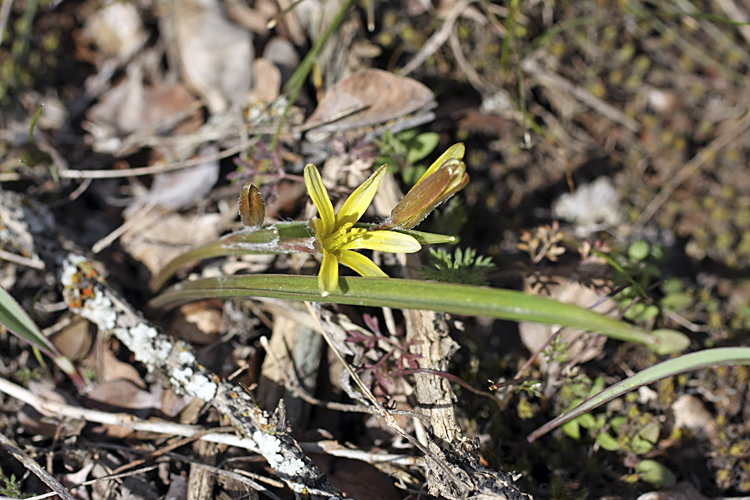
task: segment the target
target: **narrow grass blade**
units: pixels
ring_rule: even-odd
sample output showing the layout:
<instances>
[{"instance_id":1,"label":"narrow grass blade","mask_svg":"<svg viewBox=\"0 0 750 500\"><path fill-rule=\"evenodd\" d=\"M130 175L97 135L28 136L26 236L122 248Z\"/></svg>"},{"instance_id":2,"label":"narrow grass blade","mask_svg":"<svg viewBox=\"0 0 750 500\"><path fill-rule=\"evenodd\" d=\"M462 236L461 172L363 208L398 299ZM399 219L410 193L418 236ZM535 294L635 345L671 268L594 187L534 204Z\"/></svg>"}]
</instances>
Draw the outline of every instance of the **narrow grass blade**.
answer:
<instances>
[{"instance_id":1,"label":"narrow grass blade","mask_svg":"<svg viewBox=\"0 0 750 500\"><path fill-rule=\"evenodd\" d=\"M552 420L528 436L527 441L530 443L559 426L612 400L640 387L668 377L699 369L727 365L750 365L750 348L744 347L731 347L710 349L684 355L668 360L646 369L606 389L587 400L578 406Z\"/></svg>"},{"instance_id":2,"label":"narrow grass blade","mask_svg":"<svg viewBox=\"0 0 750 500\"><path fill-rule=\"evenodd\" d=\"M316 277L281 275L248 275L198 279L178 284L152 300L149 306L159 309L198 299L237 297L265 297L404 309L423 309L470 316L484 316L508 320L538 322L582 329L603 334L614 339L645 344L660 354L679 351L687 347L687 338L677 332L667 331L662 335L653 335L627 323L585 309L546 298L516 291L455 284L409 280L352 277L340 278L340 291L324 297L319 294Z\"/></svg>"},{"instance_id":3,"label":"narrow grass blade","mask_svg":"<svg viewBox=\"0 0 750 500\"><path fill-rule=\"evenodd\" d=\"M36 325L20 305L4 288L0 287L0 323L17 336L25 340L31 345L43 352L53 360L79 387L83 387L83 381L68 358L62 356L52 343L44 336Z\"/></svg>"}]
</instances>

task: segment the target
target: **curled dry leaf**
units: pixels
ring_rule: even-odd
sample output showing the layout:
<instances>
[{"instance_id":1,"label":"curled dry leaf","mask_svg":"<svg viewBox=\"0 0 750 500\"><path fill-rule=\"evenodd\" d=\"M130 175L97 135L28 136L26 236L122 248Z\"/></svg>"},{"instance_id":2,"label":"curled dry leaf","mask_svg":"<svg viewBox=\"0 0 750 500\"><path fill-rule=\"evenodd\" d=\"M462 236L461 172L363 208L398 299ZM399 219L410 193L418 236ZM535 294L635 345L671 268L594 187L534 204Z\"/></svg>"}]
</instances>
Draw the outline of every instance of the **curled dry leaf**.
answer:
<instances>
[{"instance_id":1,"label":"curled dry leaf","mask_svg":"<svg viewBox=\"0 0 750 500\"><path fill-rule=\"evenodd\" d=\"M219 172L218 147L212 144L201 147L199 155L206 160L195 166L163 173L156 175L149 191L146 195L135 200L125 211L125 217L130 218L135 212L149 203L173 210L178 210L190 207L203 200L218 180Z\"/></svg>"},{"instance_id":2,"label":"curled dry leaf","mask_svg":"<svg viewBox=\"0 0 750 500\"><path fill-rule=\"evenodd\" d=\"M170 83L144 84L143 71L138 65L133 64L129 67L127 76L117 85L108 90L87 113L83 126L94 138L93 149L99 152L125 154L131 151L121 149L123 145L122 137L134 133L141 133L147 135L155 135L167 133L178 134L190 133L198 129L203 121L194 96L180 83Z\"/></svg>"},{"instance_id":3,"label":"curled dry leaf","mask_svg":"<svg viewBox=\"0 0 750 500\"><path fill-rule=\"evenodd\" d=\"M427 110L434 106L434 95L430 89L413 79L399 76L389 72L377 69L368 69L343 80L327 90L323 99L306 123L306 127L315 129L309 131L305 137L312 142L320 142L336 132L382 124L422 110Z\"/></svg>"},{"instance_id":4,"label":"curled dry leaf","mask_svg":"<svg viewBox=\"0 0 750 500\"><path fill-rule=\"evenodd\" d=\"M222 226L220 214L183 215L157 208L148 213L131 226L122 236L121 242L126 251L135 259L143 263L152 273L156 273L168 262L188 249L218 238Z\"/></svg>"},{"instance_id":5,"label":"curled dry leaf","mask_svg":"<svg viewBox=\"0 0 750 500\"><path fill-rule=\"evenodd\" d=\"M720 443L719 434L719 426L711 413L706 407L704 403L697 397L689 394L685 394L678 397L672 405L672 410L675 420L675 428L691 431L690 432L694 435L708 439L712 446L716 446Z\"/></svg>"},{"instance_id":6,"label":"curled dry leaf","mask_svg":"<svg viewBox=\"0 0 750 500\"><path fill-rule=\"evenodd\" d=\"M183 78L188 85L203 98L211 114L221 113L231 106L245 104L252 81L252 63L254 54L251 32L229 21L226 17L219 0L181 0L173 2L174 12L174 30Z\"/></svg>"},{"instance_id":7,"label":"curled dry leaf","mask_svg":"<svg viewBox=\"0 0 750 500\"><path fill-rule=\"evenodd\" d=\"M86 17L83 33L97 48L96 54L100 56L117 58L122 60L132 55L140 48L147 37L141 21L141 16L134 3L126 2L111 2Z\"/></svg>"},{"instance_id":8,"label":"curled dry leaf","mask_svg":"<svg viewBox=\"0 0 750 500\"><path fill-rule=\"evenodd\" d=\"M554 283L540 287L539 283L532 284L528 278L524 291L551 297L561 302L573 304L583 307L589 307L596 303L600 300L602 295L594 290L583 285L577 281L561 277L554 277ZM576 329L564 329L560 336L560 341L565 343L566 362L584 363L596 357L602 350L606 341L606 337L598 336ZM556 325L545 325L536 323L520 322L519 329L522 342L531 353L535 353L546 344L548 340L560 327ZM559 374L563 364L555 360L550 361L546 355L539 355L536 360L553 378ZM601 313L610 315L617 312L617 304L609 299L595 309Z\"/></svg>"}]
</instances>

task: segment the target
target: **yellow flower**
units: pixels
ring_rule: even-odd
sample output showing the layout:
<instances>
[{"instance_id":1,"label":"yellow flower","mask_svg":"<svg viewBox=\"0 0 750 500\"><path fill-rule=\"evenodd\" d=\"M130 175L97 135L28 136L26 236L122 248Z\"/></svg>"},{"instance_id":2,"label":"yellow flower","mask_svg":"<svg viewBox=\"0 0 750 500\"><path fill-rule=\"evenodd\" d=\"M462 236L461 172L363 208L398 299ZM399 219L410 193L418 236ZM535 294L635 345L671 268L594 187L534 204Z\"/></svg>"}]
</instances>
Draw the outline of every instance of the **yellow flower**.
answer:
<instances>
[{"instance_id":1,"label":"yellow flower","mask_svg":"<svg viewBox=\"0 0 750 500\"><path fill-rule=\"evenodd\" d=\"M318 211L319 217L311 221L323 254L323 260L318 278L319 290L324 297L338 289L338 261L365 277L388 277L373 261L354 250L366 249L398 253L412 253L421 250L421 244L412 236L388 230L373 230L354 226L369 206L386 172L385 164L351 194L337 214L334 214L334 208L318 171L314 165L307 164L304 171L304 178L307 189Z\"/></svg>"}]
</instances>

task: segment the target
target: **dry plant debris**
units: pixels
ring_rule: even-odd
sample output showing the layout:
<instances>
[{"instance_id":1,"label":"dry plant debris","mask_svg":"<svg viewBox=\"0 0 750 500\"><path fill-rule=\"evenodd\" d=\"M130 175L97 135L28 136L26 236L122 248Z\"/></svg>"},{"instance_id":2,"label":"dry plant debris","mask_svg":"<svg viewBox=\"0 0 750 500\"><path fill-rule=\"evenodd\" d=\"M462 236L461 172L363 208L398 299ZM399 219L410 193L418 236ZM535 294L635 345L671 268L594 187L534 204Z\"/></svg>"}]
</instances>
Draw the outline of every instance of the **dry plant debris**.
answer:
<instances>
[{"instance_id":1,"label":"dry plant debris","mask_svg":"<svg viewBox=\"0 0 750 500\"><path fill-rule=\"evenodd\" d=\"M458 0L371 3L375 11L344 1L221 0L86 2L4 1L0 13L0 280L90 382L83 392L4 329L0 333L0 445L0 495L10 497L54 491L84 500L221 497L402 498L427 494L440 498L726 498L750 492L750 370L740 366L689 373L633 393L526 447L525 436L597 388L659 361L643 348L587 334L423 312L343 306L311 309L274 299L205 300L162 315L146 310L149 278L176 255L241 227L235 204L243 182L252 181L266 202L266 216L278 220L307 219L303 164L318 163L335 207L372 173L380 156L395 158L373 203L380 223L420 175L433 150L414 160L433 136L440 147L464 141L470 182L463 193L427 219L425 230L461 235L461 245L493 258L498 268L486 276L492 286L516 287L589 306L596 303L641 325L678 328L690 334L695 350L709 345L747 346L750 332L750 108L750 5L745 1L501 2ZM307 256L244 255L205 261L182 270L177 279L239 273L316 274L319 263ZM420 259L375 254L372 259L394 276L419 277ZM295 94L293 74L330 26L334 28ZM601 254L610 255L648 295L609 294L628 285ZM653 481L638 466L656 462L679 484ZM465 390L446 374L482 391L493 381L498 389L491 398Z\"/></svg>"}]
</instances>

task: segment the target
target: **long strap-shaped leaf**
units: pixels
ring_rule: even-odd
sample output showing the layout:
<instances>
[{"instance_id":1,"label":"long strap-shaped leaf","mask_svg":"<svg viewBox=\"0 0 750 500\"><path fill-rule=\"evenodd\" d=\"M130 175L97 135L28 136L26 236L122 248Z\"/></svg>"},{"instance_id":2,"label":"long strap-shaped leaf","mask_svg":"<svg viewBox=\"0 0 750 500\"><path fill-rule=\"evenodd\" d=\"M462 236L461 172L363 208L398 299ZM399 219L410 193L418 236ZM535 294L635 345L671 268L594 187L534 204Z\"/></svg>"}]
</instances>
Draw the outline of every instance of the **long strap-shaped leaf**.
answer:
<instances>
[{"instance_id":1,"label":"long strap-shaped leaf","mask_svg":"<svg viewBox=\"0 0 750 500\"><path fill-rule=\"evenodd\" d=\"M731 347L710 349L684 355L668 360L646 369L602 391L576 407L552 420L528 436L527 441L532 442L557 427L614 399L640 387L662 379L689 371L716 366L729 365L750 365L750 348L744 347Z\"/></svg>"},{"instance_id":2,"label":"long strap-shaped leaf","mask_svg":"<svg viewBox=\"0 0 750 500\"><path fill-rule=\"evenodd\" d=\"M412 280L348 277L340 279L340 292L324 297L319 294L316 277L283 275L248 275L198 279L180 283L153 299L149 305L157 309L199 299L229 297L264 297L382 307L431 310L461 315L493 317L499 319L536 322L578 328L606 335L615 339L646 344L660 354L677 352L687 347L688 341L682 334L669 330L659 330L649 333L627 323L573 305L561 303L551 299L516 291L455 284Z\"/></svg>"}]
</instances>

